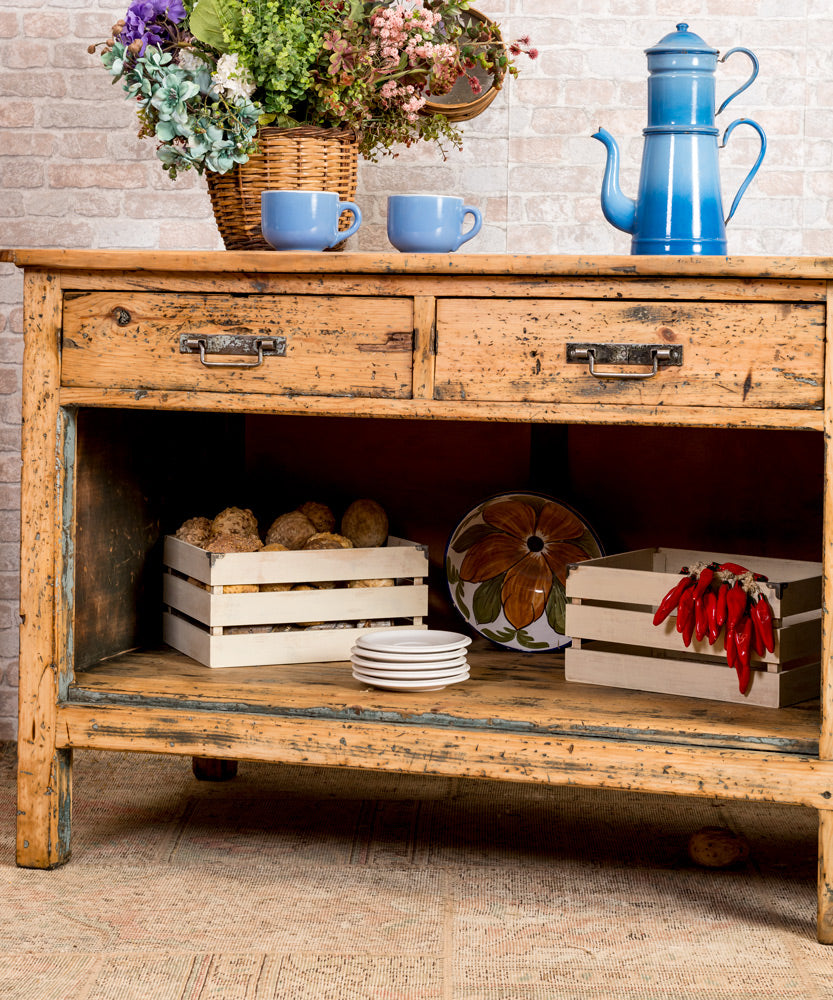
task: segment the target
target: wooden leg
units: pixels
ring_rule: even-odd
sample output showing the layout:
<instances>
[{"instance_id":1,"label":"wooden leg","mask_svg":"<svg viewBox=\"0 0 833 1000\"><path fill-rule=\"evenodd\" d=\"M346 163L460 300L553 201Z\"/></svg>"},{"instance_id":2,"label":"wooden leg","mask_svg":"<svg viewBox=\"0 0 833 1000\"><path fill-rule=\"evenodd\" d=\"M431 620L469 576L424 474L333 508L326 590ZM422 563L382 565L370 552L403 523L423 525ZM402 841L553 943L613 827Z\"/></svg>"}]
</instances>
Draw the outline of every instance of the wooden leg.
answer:
<instances>
[{"instance_id":1,"label":"wooden leg","mask_svg":"<svg viewBox=\"0 0 833 1000\"><path fill-rule=\"evenodd\" d=\"M819 836L817 937L819 942L825 944L833 944L833 810L819 810Z\"/></svg>"},{"instance_id":2,"label":"wooden leg","mask_svg":"<svg viewBox=\"0 0 833 1000\"><path fill-rule=\"evenodd\" d=\"M72 750L54 750L50 756L40 760L22 740L18 747L18 785L17 864L22 867L49 869L63 865L70 857L71 809L71 774Z\"/></svg>"},{"instance_id":3,"label":"wooden leg","mask_svg":"<svg viewBox=\"0 0 833 1000\"><path fill-rule=\"evenodd\" d=\"M72 418L59 409L59 357L62 293L55 275L27 273L24 279L25 340L22 418L20 651L18 753L18 807L17 864L28 868L54 868L70 859L71 750L55 748L57 703L64 696L69 674L68 645L64 632L70 615L64 582L66 565L61 544L64 529L69 523L70 493L65 492L68 476L66 467L72 460Z\"/></svg>"},{"instance_id":4,"label":"wooden leg","mask_svg":"<svg viewBox=\"0 0 833 1000\"><path fill-rule=\"evenodd\" d=\"M194 756L192 760L192 769L196 779L204 781L224 781L232 779L237 776L238 764L237 760Z\"/></svg>"}]
</instances>

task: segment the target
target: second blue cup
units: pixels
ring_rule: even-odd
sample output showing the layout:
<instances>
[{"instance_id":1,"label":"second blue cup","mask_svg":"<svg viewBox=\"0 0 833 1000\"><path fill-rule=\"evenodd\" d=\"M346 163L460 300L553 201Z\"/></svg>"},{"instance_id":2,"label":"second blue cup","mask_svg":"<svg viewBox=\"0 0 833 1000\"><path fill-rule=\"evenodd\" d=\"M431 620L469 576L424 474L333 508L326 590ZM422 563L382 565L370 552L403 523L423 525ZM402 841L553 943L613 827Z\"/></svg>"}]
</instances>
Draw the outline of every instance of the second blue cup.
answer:
<instances>
[{"instance_id":1,"label":"second blue cup","mask_svg":"<svg viewBox=\"0 0 833 1000\"><path fill-rule=\"evenodd\" d=\"M462 198L451 196L425 195L393 195L388 198L387 231L391 244L402 252L444 253L456 251L460 245L476 236L482 225L482 216L477 208L464 204ZM472 215L474 222L470 229L464 233L463 225L466 215Z\"/></svg>"}]
</instances>

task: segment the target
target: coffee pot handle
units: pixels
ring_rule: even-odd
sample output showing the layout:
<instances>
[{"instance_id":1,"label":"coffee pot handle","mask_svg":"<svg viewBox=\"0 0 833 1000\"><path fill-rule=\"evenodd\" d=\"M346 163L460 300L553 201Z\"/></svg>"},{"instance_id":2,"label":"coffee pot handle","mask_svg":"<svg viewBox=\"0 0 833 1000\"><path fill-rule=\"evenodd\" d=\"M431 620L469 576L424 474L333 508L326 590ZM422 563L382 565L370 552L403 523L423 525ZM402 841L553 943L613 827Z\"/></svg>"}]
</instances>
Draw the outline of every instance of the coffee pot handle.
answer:
<instances>
[{"instance_id":1,"label":"coffee pot handle","mask_svg":"<svg viewBox=\"0 0 833 1000\"><path fill-rule=\"evenodd\" d=\"M748 56L752 63L753 67L752 73L746 81L727 98L722 102L715 115L719 115L728 105L735 98L749 87L758 75L759 69L759 63L757 58L752 51L744 47L734 47L728 51L720 58L719 62L725 62L732 54L740 52Z\"/></svg>"},{"instance_id":2,"label":"coffee pot handle","mask_svg":"<svg viewBox=\"0 0 833 1000\"><path fill-rule=\"evenodd\" d=\"M758 132L761 142L759 154L754 164L739 189L732 203L729 213L724 222L728 223L735 212L745 191L762 163L766 150L766 136L760 125L751 119L741 118L732 122L725 130L720 148L725 147L732 131L739 125L747 125L753 128Z\"/></svg>"}]
</instances>

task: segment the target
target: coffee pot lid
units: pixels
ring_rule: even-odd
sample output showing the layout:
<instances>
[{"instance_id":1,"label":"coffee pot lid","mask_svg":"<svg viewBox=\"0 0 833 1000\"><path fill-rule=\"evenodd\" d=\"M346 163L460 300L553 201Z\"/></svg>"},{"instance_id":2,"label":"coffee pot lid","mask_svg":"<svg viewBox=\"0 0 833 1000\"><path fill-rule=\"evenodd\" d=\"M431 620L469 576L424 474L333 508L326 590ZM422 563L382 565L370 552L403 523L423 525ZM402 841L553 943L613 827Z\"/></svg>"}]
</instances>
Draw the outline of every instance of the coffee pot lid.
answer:
<instances>
[{"instance_id":1,"label":"coffee pot lid","mask_svg":"<svg viewBox=\"0 0 833 1000\"><path fill-rule=\"evenodd\" d=\"M716 54L717 50L710 46L699 36L695 33L690 31L687 23L680 23L676 25L676 30L663 37L658 43L645 51L649 55L674 52L701 53Z\"/></svg>"}]
</instances>

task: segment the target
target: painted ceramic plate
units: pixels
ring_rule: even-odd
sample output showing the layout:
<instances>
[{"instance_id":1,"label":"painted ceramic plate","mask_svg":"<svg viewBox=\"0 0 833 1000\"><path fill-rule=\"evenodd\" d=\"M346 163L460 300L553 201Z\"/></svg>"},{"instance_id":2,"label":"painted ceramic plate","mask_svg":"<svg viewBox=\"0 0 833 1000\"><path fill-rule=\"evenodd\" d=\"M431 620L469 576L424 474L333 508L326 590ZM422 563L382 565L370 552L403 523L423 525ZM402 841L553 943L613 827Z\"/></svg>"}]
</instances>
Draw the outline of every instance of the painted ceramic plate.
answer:
<instances>
[{"instance_id":1,"label":"painted ceramic plate","mask_svg":"<svg viewBox=\"0 0 833 1000\"><path fill-rule=\"evenodd\" d=\"M565 586L567 565L603 555L597 535L579 513L559 501L539 493L520 491L489 497L468 512L451 534L446 553L446 572L451 598L458 612L477 632L498 645L524 651L553 651L571 643L564 631L566 604Z\"/></svg>"}]
</instances>

